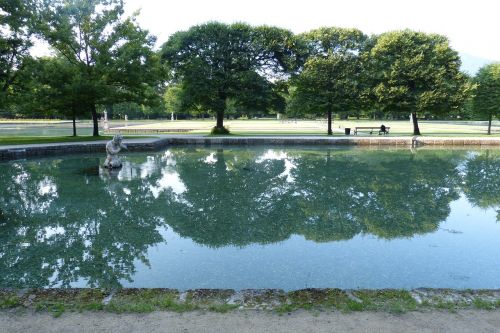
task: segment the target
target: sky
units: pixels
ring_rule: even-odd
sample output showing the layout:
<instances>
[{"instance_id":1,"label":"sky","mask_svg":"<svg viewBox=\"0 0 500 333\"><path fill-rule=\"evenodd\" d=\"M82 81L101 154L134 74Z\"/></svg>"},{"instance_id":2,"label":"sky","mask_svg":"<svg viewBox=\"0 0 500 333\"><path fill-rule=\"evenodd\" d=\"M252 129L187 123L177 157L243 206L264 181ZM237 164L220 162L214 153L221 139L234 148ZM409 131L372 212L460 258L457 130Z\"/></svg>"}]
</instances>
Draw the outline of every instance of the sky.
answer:
<instances>
[{"instance_id":1,"label":"sky","mask_svg":"<svg viewBox=\"0 0 500 333\"><path fill-rule=\"evenodd\" d=\"M142 26L158 37L159 46L166 41L171 34L179 30L185 30L194 25L214 20L227 23L244 22L254 25L273 25L289 29L297 33L323 26L355 27L368 34L376 34L388 31L408 28L419 31L437 33L448 36L454 49L461 53L472 57L495 61L500 61L500 0L329 0L248 0L244 1L232 0L178 0L174 1L148 0L125 0L127 15L139 9L141 10L138 20Z\"/></svg>"}]
</instances>

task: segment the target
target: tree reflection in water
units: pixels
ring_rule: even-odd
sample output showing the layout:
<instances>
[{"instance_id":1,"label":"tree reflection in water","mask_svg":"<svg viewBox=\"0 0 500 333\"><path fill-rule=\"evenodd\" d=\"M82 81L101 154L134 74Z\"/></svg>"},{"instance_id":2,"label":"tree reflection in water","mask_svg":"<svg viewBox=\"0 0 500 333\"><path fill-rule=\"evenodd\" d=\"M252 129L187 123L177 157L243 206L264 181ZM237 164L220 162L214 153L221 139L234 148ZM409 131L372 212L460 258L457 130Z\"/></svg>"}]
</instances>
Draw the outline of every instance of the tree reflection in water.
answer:
<instances>
[{"instance_id":1,"label":"tree reflection in water","mask_svg":"<svg viewBox=\"0 0 500 333\"><path fill-rule=\"evenodd\" d=\"M408 151L325 149L218 149L176 148L155 155L130 154L119 172L112 173L99 167L101 160L90 157L67 157L0 164L0 287L66 287L81 281L91 287L117 288L125 280L131 281L135 271L135 260L148 265L147 249L164 241L162 230L169 227L181 236L210 247L243 246L254 243L267 244L282 241L295 234L317 242L325 242L350 239L359 234L370 234L386 239L406 237L435 231L450 213L450 202L459 198L461 191L476 206L498 208L500 204L498 175L500 170L500 159L497 152L436 151L420 150L416 153Z\"/></svg>"},{"instance_id":2,"label":"tree reflection in water","mask_svg":"<svg viewBox=\"0 0 500 333\"><path fill-rule=\"evenodd\" d=\"M500 221L500 151L496 150L492 150L474 154L466 161L463 184L463 189L470 202L475 205L482 208L493 208L497 209L497 221Z\"/></svg>"}]
</instances>

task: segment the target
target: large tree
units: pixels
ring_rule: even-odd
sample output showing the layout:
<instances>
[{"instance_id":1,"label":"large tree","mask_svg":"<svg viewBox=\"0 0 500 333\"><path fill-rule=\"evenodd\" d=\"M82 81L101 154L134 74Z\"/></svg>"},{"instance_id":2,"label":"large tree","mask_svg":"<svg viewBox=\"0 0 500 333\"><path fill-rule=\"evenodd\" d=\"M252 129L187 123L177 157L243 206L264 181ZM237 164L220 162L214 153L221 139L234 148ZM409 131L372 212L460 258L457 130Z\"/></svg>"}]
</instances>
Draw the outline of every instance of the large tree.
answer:
<instances>
[{"instance_id":1,"label":"large tree","mask_svg":"<svg viewBox=\"0 0 500 333\"><path fill-rule=\"evenodd\" d=\"M88 96L83 93L88 83L79 74L75 67L64 58L60 57L47 57L35 60L32 65L30 73L31 79L31 84L28 84L25 90L26 97L30 98L30 103L35 112L49 110L58 115L71 118L73 125L73 136L77 136L76 127L76 117L86 115Z\"/></svg>"},{"instance_id":2,"label":"large tree","mask_svg":"<svg viewBox=\"0 0 500 333\"><path fill-rule=\"evenodd\" d=\"M32 37L33 31L34 6L32 1L10 0L0 1L0 105L6 106L17 82L20 74L22 70L31 59L29 51L33 43Z\"/></svg>"},{"instance_id":3,"label":"large tree","mask_svg":"<svg viewBox=\"0 0 500 333\"><path fill-rule=\"evenodd\" d=\"M157 102L159 98L156 89L158 85L160 69L158 56L152 49L156 39L136 24L135 16L123 19L123 1L117 0L45 0L44 9L41 15L43 24L39 28L41 35L60 56L65 58L75 69L85 84L81 86L80 93L87 98L87 109L91 113L94 125L93 134L98 136L98 122L97 105L107 105L119 102L130 101L146 104Z\"/></svg>"},{"instance_id":4,"label":"large tree","mask_svg":"<svg viewBox=\"0 0 500 333\"><path fill-rule=\"evenodd\" d=\"M374 95L379 104L385 111L402 112L412 115L414 135L420 135L417 117L417 113L428 112L434 114L445 113L458 110L467 97L470 87L464 74L460 72L461 61L457 52L450 47L448 39L440 35L405 30L384 33L377 37L375 44L367 54L368 61L374 81Z\"/></svg>"},{"instance_id":5,"label":"large tree","mask_svg":"<svg viewBox=\"0 0 500 333\"><path fill-rule=\"evenodd\" d=\"M249 109L266 108L272 94L272 84L273 80L285 74L294 67L296 58L294 51L295 43L294 35L290 31L273 27L253 27L240 23L230 25L216 22L211 22L205 24L192 27L188 30L175 33L162 47L163 58L173 71L175 82L182 84L186 98L193 104L201 106L208 111L214 113L217 119L216 128L218 132L225 132L223 121L228 100L234 100L236 104Z\"/></svg>"},{"instance_id":6,"label":"large tree","mask_svg":"<svg viewBox=\"0 0 500 333\"><path fill-rule=\"evenodd\" d=\"M477 74L475 80L478 86L475 95L473 102L473 107L474 113L475 113L488 118L488 134L491 134L491 125L493 117L497 117L500 116L500 63L494 63L482 67Z\"/></svg>"},{"instance_id":7,"label":"large tree","mask_svg":"<svg viewBox=\"0 0 500 333\"><path fill-rule=\"evenodd\" d=\"M317 113L327 114L328 122L328 135L332 135L332 114L347 111L355 108L359 101L360 91L359 77L360 73L360 63L356 58L349 56L343 56L332 54L325 58L314 57L307 61L301 74L293 80L292 101L292 108L300 108L302 112L318 114Z\"/></svg>"},{"instance_id":8,"label":"large tree","mask_svg":"<svg viewBox=\"0 0 500 333\"><path fill-rule=\"evenodd\" d=\"M289 104L289 110L301 113L318 114L327 114L328 122L328 135L332 135L332 114L348 111L360 106L363 85L361 62L359 56L363 49L367 38L360 30L331 27L323 27L303 34L299 37L305 47L307 60L297 76L292 80L291 97Z\"/></svg>"}]
</instances>

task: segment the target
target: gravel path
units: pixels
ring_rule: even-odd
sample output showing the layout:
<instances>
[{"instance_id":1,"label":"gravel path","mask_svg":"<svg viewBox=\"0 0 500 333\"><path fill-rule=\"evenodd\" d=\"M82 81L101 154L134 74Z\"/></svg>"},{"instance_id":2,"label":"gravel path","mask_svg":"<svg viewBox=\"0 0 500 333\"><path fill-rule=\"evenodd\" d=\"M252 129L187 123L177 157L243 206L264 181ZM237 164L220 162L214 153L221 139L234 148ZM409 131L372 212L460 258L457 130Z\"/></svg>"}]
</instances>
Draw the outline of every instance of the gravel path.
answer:
<instances>
[{"instance_id":1,"label":"gravel path","mask_svg":"<svg viewBox=\"0 0 500 333\"><path fill-rule=\"evenodd\" d=\"M191 312L181 314L169 312L157 312L146 314L115 314L102 312L66 313L57 319L46 313L20 313L5 311L0 312L0 332L35 332L39 333L52 332L118 332L122 333L133 332L212 332L216 333L233 332L243 333L250 332L366 332L475 332L500 332L500 311L465 310L454 313L435 311L423 313L417 312L395 315L379 312L362 312L343 314L338 312L326 313L319 313L300 311L280 316L273 313L246 310L232 312L224 314Z\"/></svg>"}]
</instances>

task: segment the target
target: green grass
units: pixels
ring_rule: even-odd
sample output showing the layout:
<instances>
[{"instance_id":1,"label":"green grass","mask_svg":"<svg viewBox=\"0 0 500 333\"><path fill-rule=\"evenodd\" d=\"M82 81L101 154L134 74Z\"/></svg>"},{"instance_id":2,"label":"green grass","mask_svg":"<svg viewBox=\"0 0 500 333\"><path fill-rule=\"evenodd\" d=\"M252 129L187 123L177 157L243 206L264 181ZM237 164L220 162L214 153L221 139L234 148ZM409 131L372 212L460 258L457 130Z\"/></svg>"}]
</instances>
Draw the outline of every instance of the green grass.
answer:
<instances>
[{"instance_id":1,"label":"green grass","mask_svg":"<svg viewBox=\"0 0 500 333\"><path fill-rule=\"evenodd\" d=\"M152 292L144 291L143 293L127 294L121 295L123 294L116 295L108 304L104 306L105 310L117 313L130 312L140 312L138 313L150 312L158 310L164 310L176 312L184 312L199 309L199 306L190 302L177 302L176 295L177 294Z\"/></svg>"},{"instance_id":2,"label":"green grass","mask_svg":"<svg viewBox=\"0 0 500 333\"><path fill-rule=\"evenodd\" d=\"M93 141L102 140L108 140L112 137L108 136L100 136L96 137L90 136L75 136L77 137L69 136L56 136L52 137L46 136L0 136L0 145L14 145L29 144L52 143L77 142Z\"/></svg>"},{"instance_id":3,"label":"green grass","mask_svg":"<svg viewBox=\"0 0 500 333\"><path fill-rule=\"evenodd\" d=\"M268 119L248 120L225 120L225 125L233 136L311 136L326 136L326 122L322 120L308 120L300 119L296 121ZM127 134L127 130L132 130L131 134L141 133L145 135L167 134L186 135L208 135L215 124L213 119L195 120L178 120L173 122L169 120L148 120L134 121L125 128L123 121L111 121L113 129ZM497 122L493 128L494 134L487 135L485 125L472 122L454 121L426 121L420 120L420 127L422 136L433 137L500 137L500 127ZM351 120L333 120L334 137L344 137L344 128L348 127L352 129L357 126L366 126L379 127L382 123L391 128L388 137L401 136L412 136L413 126L408 120ZM72 142L76 138L68 137L42 137L34 142L29 142L33 137L22 136L18 137L11 136L10 139L18 141L13 143L5 141L10 138L0 137L0 144L44 143L51 142ZM53 126L56 121L50 121L36 120L36 128L43 128L43 124ZM22 124L32 120L5 120L5 122L12 122ZM359 136L370 137L369 132L362 132ZM183 130L190 129L190 132L177 132L176 129ZM377 138L377 133L370 135ZM107 136L112 133L102 133ZM83 141L86 139L78 139Z\"/></svg>"},{"instance_id":4,"label":"green grass","mask_svg":"<svg viewBox=\"0 0 500 333\"><path fill-rule=\"evenodd\" d=\"M485 310L494 310L497 308L499 301L494 302L485 300L478 298L477 298L473 300L473 304L475 308Z\"/></svg>"},{"instance_id":5,"label":"green grass","mask_svg":"<svg viewBox=\"0 0 500 333\"><path fill-rule=\"evenodd\" d=\"M0 295L0 309L4 309L15 308L21 305L22 304L20 299L17 297L13 295L7 294L9 295Z\"/></svg>"},{"instance_id":6,"label":"green grass","mask_svg":"<svg viewBox=\"0 0 500 333\"><path fill-rule=\"evenodd\" d=\"M0 118L0 124L5 123L17 123L21 124L26 123L30 123L51 124L56 124L64 122L64 123L68 123L72 122L70 120L54 119L18 119Z\"/></svg>"},{"instance_id":7,"label":"green grass","mask_svg":"<svg viewBox=\"0 0 500 333\"><path fill-rule=\"evenodd\" d=\"M442 310L446 310L453 313L456 313L459 308L462 307L462 304L454 303L456 302L444 301L437 301L434 305L435 308L438 309Z\"/></svg>"},{"instance_id":8,"label":"green grass","mask_svg":"<svg viewBox=\"0 0 500 333\"><path fill-rule=\"evenodd\" d=\"M55 318L59 317L66 311L66 307L64 303L58 302L45 302L41 303L37 303L35 307L36 311L47 311L52 314Z\"/></svg>"},{"instance_id":9,"label":"green grass","mask_svg":"<svg viewBox=\"0 0 500 333\"><path fill-rule=\"evenodd\" d=\"M0 136L0 145L17 145L32 144L55 143L82 142L110 140L113 136L100 136L96 137L92 136L75 136L77 137L69 136ZM138 138L148 138L152 136L126 136L125 139Z\"/></svg>"},{"instance_id":10,"label":"green grass","mask_svg":"<svg viewBox=\"0 0 500 333\"><path fill-rule=\"evenodd\" d=\"M61 316L64 312L99 311L118 313L147 313L155 311L170 311L179 313L198 310L221 313L225 313L239 308L241 304L228 304L227 300L231 294L224 290L204 290L188 291L186 297L181 301L179 291L168 289L124 289L116 291L110 301L106 305L103 301L110 293L99 289L41 289L29 291L20 296L14 291L0 291L0 309L19 309L26 308L50 313L55 317ZM345 291L338 289L306 289L284 293L276 293L270 292L259 295L242 306L253 308L262 305L264 309L280 314L292 312L298 310L305 310L313 312L328 310L333 310L345 313L361 311L379 311L398 315L413 311L429 311L433 310L455 312L462 309L495 310L500 308L500 299L489 291L452 291L458 295L457 301L450 301L449 291L438 291L435 295L431 294L419 305L408 290L363 290Z\"/></svg>"}]
</instances>

